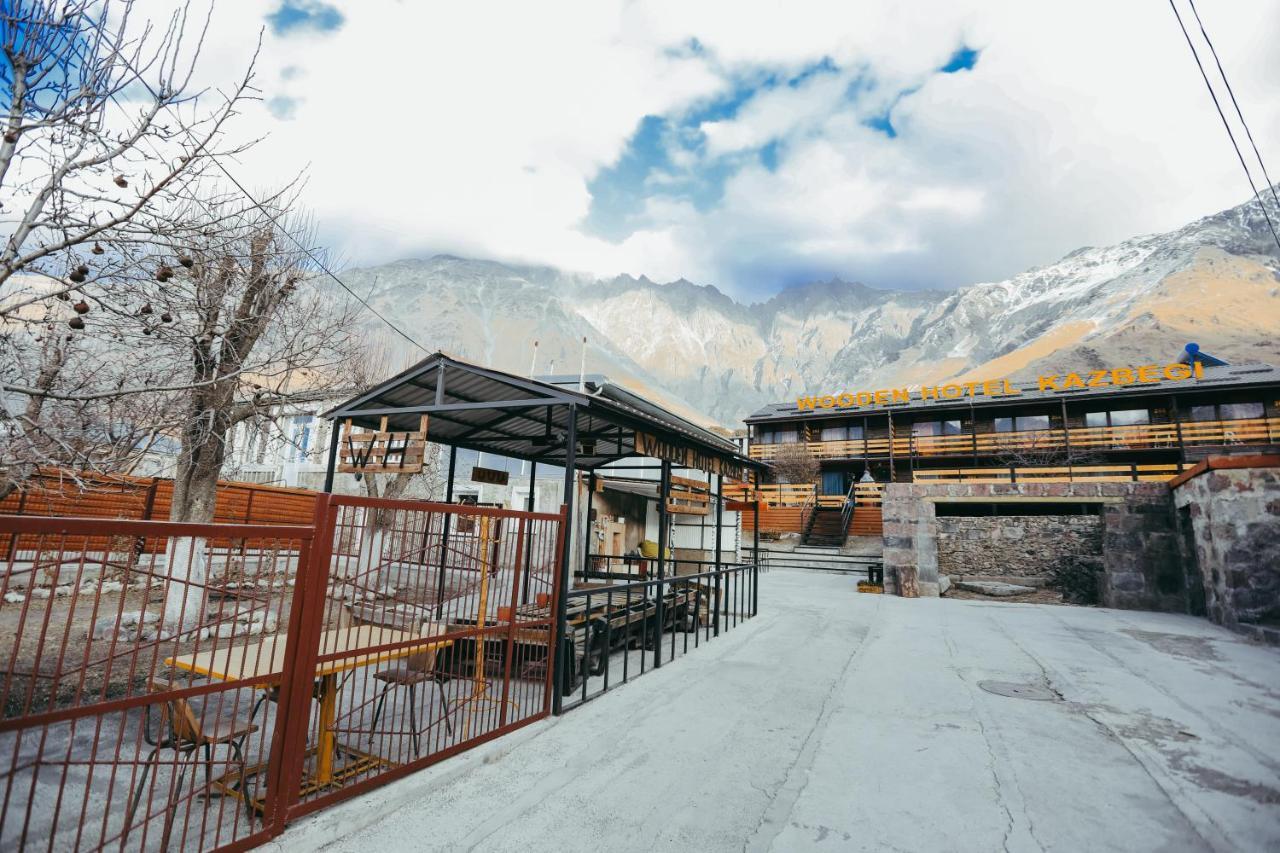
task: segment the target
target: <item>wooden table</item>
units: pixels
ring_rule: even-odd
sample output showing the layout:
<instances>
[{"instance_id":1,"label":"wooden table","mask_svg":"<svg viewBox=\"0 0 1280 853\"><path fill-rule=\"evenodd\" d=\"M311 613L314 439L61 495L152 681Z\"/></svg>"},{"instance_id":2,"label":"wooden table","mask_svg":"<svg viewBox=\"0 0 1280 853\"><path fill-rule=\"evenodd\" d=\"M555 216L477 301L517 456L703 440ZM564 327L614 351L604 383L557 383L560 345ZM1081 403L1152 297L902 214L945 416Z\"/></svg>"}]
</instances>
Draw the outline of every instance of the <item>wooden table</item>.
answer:
<instances>
[{"instance_id":1,"label":"wooden table","mask_svg":"<svg viewBox=\"0 0 1280 853\"><path fill-rule=\"evenodd\" d=\"M332 762L338 746L334 728L340 682L339 675L346 671L452 645L453 640L436 640L392 650L354 655L316 663L315 677L319 684L319 735L316 753L316 771L303 782L303 794L341 782L343 778L366 770L370 764L389 764L386 760L343 747L344 751L363 756L359 767L345 767L336 775ZM253 643L167 658L167 665L222 681L242 680L250 687L269 688L278 685L285 667L286 643L284 635L273 635ZM406 630L368 625L324 631L319 635L319 652L321 656L408 641L425 636Z\"/></svg>"}]
</instances>

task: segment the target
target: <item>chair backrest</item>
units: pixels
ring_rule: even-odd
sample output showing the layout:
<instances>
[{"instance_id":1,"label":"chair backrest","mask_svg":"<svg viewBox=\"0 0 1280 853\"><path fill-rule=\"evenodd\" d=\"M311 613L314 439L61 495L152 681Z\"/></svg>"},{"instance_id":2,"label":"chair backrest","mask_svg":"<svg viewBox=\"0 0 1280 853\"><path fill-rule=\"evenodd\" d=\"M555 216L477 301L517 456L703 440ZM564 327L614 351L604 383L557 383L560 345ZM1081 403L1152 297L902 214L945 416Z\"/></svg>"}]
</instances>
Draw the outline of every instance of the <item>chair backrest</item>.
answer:
<instances>
[{"instance_id":1,"label":"chair backrest","mask_svg":"<svg viewBox=\"0 0 1280 853\"><path fill-rule=\"evenodd\" d=\"M423 672L434 671L438 648L432 648L409 655L405 660L405 666L412 670ZM447 632L446 624L428 621L422 623L418 636L427 637L435 637Z\"/></svg>"},{"instance_id":2,"label":"chair backrest","mask_svg":"<svg viewBox=\"0 0 1280 853\"><path fill-rule=\"evenodd\" d=\"M202 739L202 730L193 708L185 698L175 698L166 701L162 715L162 721L168 728L171 733L175 743L182 744L200 743Z\"/></svg>"}]
</instances>

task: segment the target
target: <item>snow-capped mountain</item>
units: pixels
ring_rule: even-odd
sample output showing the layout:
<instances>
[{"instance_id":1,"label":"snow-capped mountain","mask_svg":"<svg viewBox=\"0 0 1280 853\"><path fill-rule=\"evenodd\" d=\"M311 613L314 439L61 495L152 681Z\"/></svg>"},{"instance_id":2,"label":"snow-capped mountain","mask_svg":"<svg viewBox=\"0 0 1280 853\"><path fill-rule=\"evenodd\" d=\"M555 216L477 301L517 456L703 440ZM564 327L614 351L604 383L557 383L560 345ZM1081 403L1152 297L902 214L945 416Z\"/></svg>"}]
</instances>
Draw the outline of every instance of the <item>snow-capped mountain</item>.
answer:
<instances>
[{"instance_id":1,"label":"snow-capped mountain","mask_svg":"<svg viewBox=\"0 0 1280 853\"><path fill-rule=\"evenodd\" d=\"M792 287L762 303L740 304L714 287L681 280L664 284L629 276L600 280L550 269L441 256L349 271L343 278L426 346L521 374L530 372L534 340L540 341L535 373L577 373L584 336L587 340L586 371L607 374L646 393L732 426L761 404L811 393L934 382L961 377L1021 377L1041 371L1143 363L1175 358L1187 340L1229 360L1280 363L1280 257L1256 202L1212 215L1171 233L1134 238L1111 247L1078 249L1055 263L1007 279L948 291L892 291L836 280Z\"/></svg>"}]
</instances>

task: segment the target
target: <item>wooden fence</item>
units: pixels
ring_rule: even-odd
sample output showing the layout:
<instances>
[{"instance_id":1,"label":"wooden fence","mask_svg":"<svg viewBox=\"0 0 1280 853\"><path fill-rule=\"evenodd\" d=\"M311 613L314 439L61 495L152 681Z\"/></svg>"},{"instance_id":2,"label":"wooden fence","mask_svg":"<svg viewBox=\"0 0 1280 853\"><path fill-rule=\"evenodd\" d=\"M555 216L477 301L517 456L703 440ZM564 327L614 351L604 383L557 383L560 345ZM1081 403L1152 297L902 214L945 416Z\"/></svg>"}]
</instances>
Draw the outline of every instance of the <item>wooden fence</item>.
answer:
<instances>
[{"instance_id":1,"label":"wooden fence","mask_svg":"<svg viewBox=\"0 0 1280 853\"><path fill-rule=\"evenodd\" d=\"M141 520L167 520L171 509L174 483L172 479L131 477L121 475L77 474L52 469L43 470L25 483L23 489L0 501L0 515ZM314 516L316 491L228 481L218 483L214 524L288 525L311 524ZM12 555L14 550L30 544L11 537L0 537L0 555ZM119 542L94 541L94 547L113 551ZM140 549L149 551L159 544L148 541Z\"/></svg>"}]
</instances>

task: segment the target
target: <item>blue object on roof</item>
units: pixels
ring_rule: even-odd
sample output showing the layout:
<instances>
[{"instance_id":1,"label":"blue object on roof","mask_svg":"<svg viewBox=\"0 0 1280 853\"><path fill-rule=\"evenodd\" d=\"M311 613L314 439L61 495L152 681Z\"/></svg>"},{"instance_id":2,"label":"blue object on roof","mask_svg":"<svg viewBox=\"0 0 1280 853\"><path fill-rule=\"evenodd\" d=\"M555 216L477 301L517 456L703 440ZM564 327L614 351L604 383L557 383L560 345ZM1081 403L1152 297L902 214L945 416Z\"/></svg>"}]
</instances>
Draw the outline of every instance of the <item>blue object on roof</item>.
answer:
<instances>
[{"instance_id":1,"label":"blue object on roof","mask_svg":"<svg viewBox=\"0 0 1280 853\"><path fill-rule=\"evenodd\" d=\"M1227 366L1228 362L1222 360L1201 351L1198 343L1187 343L1185 346L1185 351L1179 360L1182 363L1192 364L1197 362L1205 366Z\"/></svg>"}]
</instances>

